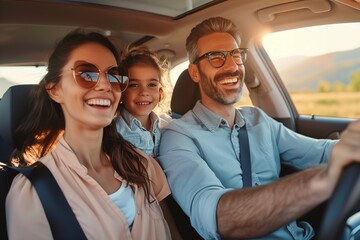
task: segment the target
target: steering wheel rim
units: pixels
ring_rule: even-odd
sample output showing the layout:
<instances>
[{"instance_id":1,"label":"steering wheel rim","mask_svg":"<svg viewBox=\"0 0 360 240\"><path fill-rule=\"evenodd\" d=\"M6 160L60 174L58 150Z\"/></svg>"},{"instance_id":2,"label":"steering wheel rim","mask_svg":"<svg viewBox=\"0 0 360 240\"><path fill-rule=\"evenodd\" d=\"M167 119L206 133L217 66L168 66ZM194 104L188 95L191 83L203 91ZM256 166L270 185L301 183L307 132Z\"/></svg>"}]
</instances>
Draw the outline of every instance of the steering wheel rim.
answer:
<instances>
[{"instance_id":1,"label":"steering wheel rim","mask_svg":"<svg viewBox=\"0 0 360 240\"><path fill-rule=\"evenodd\" d=\"M327 204L322 223L321 223L319 231L318 240L337 240L342 238L342 234L347 220L356 210L359 210L360 192L360 164L352 164L345 168L330 199Z\"/></svg>"}]
</instances>

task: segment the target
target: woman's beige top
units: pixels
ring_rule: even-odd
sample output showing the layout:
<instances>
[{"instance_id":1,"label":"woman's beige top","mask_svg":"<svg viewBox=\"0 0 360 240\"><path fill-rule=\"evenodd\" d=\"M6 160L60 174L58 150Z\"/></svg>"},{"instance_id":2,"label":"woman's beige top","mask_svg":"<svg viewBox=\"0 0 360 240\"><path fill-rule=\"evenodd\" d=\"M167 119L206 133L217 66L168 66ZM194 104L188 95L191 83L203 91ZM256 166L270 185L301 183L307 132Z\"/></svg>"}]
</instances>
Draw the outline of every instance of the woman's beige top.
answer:
<instances>
[{"instance_id":1,"label":"woman's beige top","mask_svg":"<svg viewBox=\"0 0 360 240\"><path fill-rule=\"evenodd\" d=\"M148 173L151 180L152 194L157 200L150 204L145 198L144 191L140 188L135 187L136 214L131 233L126 219L121 211L111 200L108 195L98 183L91 177L87 173L87 169L79 163L74 153L62 137L57 144L55 149L40 160L49 168L58 183L71 207L85 234L88 239L104 239L108 240L117 239L135 239L152 240L171 239L169 229L158 203L171 193L164 173L158 163L153 159L149 157ZM52 234L42 206L35 189L24 175L19 174L14 180L6 200L6 210L8 227L8 231L10 239L34 239L38 240L45 239L53 239ZM125 181L115 172L114 176L125 184Z\"/></svg>"}]
</instances>

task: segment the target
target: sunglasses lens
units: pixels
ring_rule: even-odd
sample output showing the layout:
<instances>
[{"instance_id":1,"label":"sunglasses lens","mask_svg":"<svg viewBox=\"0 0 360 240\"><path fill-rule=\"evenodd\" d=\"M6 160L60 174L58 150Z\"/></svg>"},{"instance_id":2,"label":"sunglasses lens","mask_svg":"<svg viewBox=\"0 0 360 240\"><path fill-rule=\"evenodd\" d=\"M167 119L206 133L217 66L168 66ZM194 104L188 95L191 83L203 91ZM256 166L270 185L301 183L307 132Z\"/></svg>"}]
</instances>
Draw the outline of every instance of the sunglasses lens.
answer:
<instances>
[{"instance_id":1,"label":"sunglasses lens","mask_svg":"<svg viewBox=\"0 0 360 240\"><path fill-rule=\"evenodd\" d=\"M95 66L91 64L84 64L76 67L75 67L74 71L75 79L79 86L83 87L84 88L91 88L95 86L99 77L100 74L99 71L96 66Z\"/></svg>"},{"instance_id":2,"label":"sunglasses lens","mask_svg":"<svg viewBox=\"0 0 360 240\"><path fill-rule=\"evenodd\" d=\"M95 65L86 63L78 66L73 69L75 79L78 85L81 87L89 89L93 88L96 85L100 75L100 71ZM128 82L128 78L122 74L122 72L119 67L112 67L106 72L106 76L111 85L112 89L115 91L121 92L125 90L127 88Z\"/></svg>"},{"instance_id":3,"label":"sunglasses lens","mask_svg":"<svg viewBox=\"0 0 360 240\"><path fill-rule=\"evenodd\" d=\"M119 67L114 67L110 69L109 69L107 73L107 77L112 87L115 91L120 91L120 92L124 91L127 87L128 83L128 78L122 74Z\"/></svg>"},{"instance_id":4,"label":"sunglasses lens","mask_svg":"<svg viewBox=\"0 0 360 240\"><path fill-rule=\"evenodd\" d=\"M121 79L121 77L120 72L118 67L114 67L110 69L109 69L106 75L107 75L107 78L109 81L113 90L117 91L121 91L120 85Z\"/></svg>"},{"instance_id":5,"label":"sunglasses lens","mask_svg":"<svg viewBox=\"0 0 360 240\"><path fill-rule=\"evenodd\" d=\"M121 79L120 88L121 86L121 91L125 91L128 86L129 80L130 79L126 76L120 76L122 77Z\"/></svg>"}]
</instances>

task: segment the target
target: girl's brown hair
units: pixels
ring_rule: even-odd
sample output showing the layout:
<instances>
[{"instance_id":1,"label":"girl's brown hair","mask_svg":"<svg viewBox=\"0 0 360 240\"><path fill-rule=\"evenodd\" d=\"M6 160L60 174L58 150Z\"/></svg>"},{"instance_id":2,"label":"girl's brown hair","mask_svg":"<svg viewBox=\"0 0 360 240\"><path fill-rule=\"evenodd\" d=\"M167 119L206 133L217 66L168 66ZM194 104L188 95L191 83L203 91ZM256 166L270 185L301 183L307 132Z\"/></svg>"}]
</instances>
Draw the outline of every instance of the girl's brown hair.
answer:
<instances>
[{"instance_id":1,"label":"girl's brown hair","mask_svg":"<svg viewBox=\"0 0 360 240\"><path fill-rule=\"evenodd\" d=\"M171 85L169 77L169 70L170 68L168 60L160 57L155 52L151 50L146 46L129 46L122 52L121 59L121 64L126 72L128 69L135 65L142 64L152 67L157 70L159 76L160 90L160 100L157 107L153 110L159 114L170 114L170 105Z\"/></svg>"}]
</instances>

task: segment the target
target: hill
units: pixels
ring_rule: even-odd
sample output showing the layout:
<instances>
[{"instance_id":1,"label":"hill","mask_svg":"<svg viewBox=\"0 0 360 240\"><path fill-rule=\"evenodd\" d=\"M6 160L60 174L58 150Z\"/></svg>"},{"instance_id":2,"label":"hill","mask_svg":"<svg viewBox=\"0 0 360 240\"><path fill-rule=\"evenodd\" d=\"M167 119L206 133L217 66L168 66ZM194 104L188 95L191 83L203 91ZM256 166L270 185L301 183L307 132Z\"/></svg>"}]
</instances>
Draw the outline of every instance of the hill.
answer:
<instances>
[{"instance_id":1,"label":"hill","mask_svg":"<svg viewBox=\"0 0 360 240\"><path fill-rule=\"evenodd\" d=\"M353 74L360 71L360 48L351 50L331 53L313 57L298 56L279 59L274 62L278 69L279 73L289 91L301 91L305 90L316 91L320 81L325 80L332 84L339 81L346 85L350 82L351 76Z\"/></svg>"}]
</instances>

